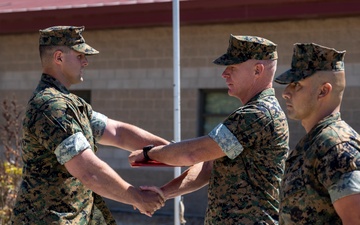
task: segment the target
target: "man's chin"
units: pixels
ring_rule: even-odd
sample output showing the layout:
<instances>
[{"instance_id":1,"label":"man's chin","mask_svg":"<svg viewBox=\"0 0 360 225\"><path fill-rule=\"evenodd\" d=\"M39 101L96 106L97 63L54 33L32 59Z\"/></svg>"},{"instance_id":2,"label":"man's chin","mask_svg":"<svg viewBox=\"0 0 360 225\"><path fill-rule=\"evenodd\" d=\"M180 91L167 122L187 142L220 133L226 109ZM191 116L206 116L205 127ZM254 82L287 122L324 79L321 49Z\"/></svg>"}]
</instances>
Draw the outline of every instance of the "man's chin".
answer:
<instances>
[{"instance_id":1,"label":"man's chin","mask_svg":"<svg viewBox=\"0 0 360 225\"><path fill-rule=\"evenodd\" d=\"M297 117L295 116L297 115L294 115L288 112L287 115L288 118L294 120L301 120Z\"/></svg>"},{"instance_id":2,"label":"man's chin","mask_svg":"<svg viewBox=\"0 0 360 225\"><path fill-rule=\"evenodd\" d=\"M72 86L73 85L75 85L83 82L83 78L81 76L81 78L77 80L73 80Z\"/></svg>"}]
</instances>

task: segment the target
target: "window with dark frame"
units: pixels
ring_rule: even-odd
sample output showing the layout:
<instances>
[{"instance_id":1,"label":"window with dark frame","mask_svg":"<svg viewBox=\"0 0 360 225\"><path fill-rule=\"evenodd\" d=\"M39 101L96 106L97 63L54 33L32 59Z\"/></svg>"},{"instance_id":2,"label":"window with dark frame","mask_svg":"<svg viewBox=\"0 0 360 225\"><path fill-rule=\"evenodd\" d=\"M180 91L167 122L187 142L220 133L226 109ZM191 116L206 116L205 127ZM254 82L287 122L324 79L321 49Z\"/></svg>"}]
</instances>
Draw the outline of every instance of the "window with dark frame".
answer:
<instances>
[{"instance_id":1,"label":"window with dark frame","mask_svg":"<svg viewBox=\"0 0 360 225\"><path fill-rule=\"evenodd\" d=\"M214 127L220 123L231 113L241 106L243 104L237 98L229 96L226 89L200 89L200 95L199 124L198 135L200 136L208 134Z\"/></svg>"}]
</instances>

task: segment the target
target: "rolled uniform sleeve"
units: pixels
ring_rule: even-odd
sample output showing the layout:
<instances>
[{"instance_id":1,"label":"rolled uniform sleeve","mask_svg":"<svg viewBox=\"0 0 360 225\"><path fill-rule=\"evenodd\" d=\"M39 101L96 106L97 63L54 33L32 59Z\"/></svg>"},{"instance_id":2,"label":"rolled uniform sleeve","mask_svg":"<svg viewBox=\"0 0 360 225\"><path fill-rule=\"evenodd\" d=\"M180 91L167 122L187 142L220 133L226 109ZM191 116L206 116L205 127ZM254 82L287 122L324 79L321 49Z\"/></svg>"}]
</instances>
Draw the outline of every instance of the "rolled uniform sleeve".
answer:
<instances>
[{"instance_id":1,"label":"rolled uniform sleeve","mask_svg":"<svg viewBox=\"0 0 360 225\"><path fill-rule=\"evenodd\" d=\"M222 124L220 124L214 128L209 134L209 137L213 139L219 145L222 150L230 159L234 159L235 158L243 151L243 147L239 142L235 136L231 133L227 127Z\"/></svg>"},{"instance_id":2,"label":"rolled uniform sleeve","mask_svg":"<svg viewBox=\"0 0 360 225\"><path fill-rule=\"evenodd\" d=\"M93 133L93 135L96 141L99 141L103 134L104 134L104 130L105 130L108 117L102 114L95 111L93 111L91 121L91 126Z\"/></svg>"},{"instance_id":3,"label":"rolled uniform sleeve","mask_svg":"<svg viewBox=\"0 0 360 225\"><path fill-rule=\"evenodd\" d=\"M359 168L360 164L360 154L358 148L353 144L347 142L343 142L336 145L326 151L326 154L319 156L321 156L316 168L317 173L319 181L327 188L331 198L332 203L341 198L351 195L360 193L360 172ZM321 145L323 146L327 146L326 142Z\"/></svg>"},{"instance_id":4,"label":"rolled uniform sleeve","mask_svg":"<svg viewBox=\"0 0 360 225\"><path fill-rule=\"evenodd\" d=\"M59 144L55 151L56 156L58 161L62 165L81 152L86 149L92 148L91 146L82 132L77 132L64 140L63 142ZM91 125L93 135L96 141L100 139L104 132L106 125L107 117L100 113L94 111L92 112Z\"/></svg>"},{"instance_id":5,"label":"rolled uniform sleeve","mask_svg":"<svg viewBox=\"0 0 360 225\"><path fill-rule=\"evenodd\" d=\"M342 175L337 183L333 185L329 188L329 192L331 199L332 203L341 198L351 195L360 193L360 171L353 171Z\"/></svg>"},{"instance_id":6,"label":"rolled uniform sleeve","mask_svg":"<svg viewBox=\"0 0 360 225\"><path fill-rule=\"evenodd\" d=\"M89 143L85 137L81 132L78 132L65 139L63 142L61 142L55 150L55 154L59 163L63 165L64 164L75 156L79 154L81 152L86 149L91 148L90 144Z\"/></svg>"},{"instance_id":7,"label":"rolled uniform sleeve","mask_svg":"<svg viewBox=\"0 0 360 225\"><path fill-rule=\"evenodd\" d=\"M100 138L104 131L106 124L106 117L101 114L95 112L91 114L91 108L82 107L81 103L77 103L77 105L64 99L55 99L50 101L40 109L43 112L37 118L34 123L34 132L42 146L49 150L53 151L59 163L64 164L65 163L85 149L92 148L91 140L92 142L92 135L95 139ZM93 115L90 120L90 115Z\"/></svg>"},{"instance_id":8,"label":"rolled uniform sleeve","mask_svg":"<svg viewBox=\"0 0 360 225\"><path fill-rule=\"evenodd\" d=\"M231 114L224 122L220 124L216 127L208 134L210 138L217 142L220 147L227 156L231 159L235 158L246 148L250 148L253 146L258 144L257 139L261 136L265 136L261 134L263 132L267 134L268 125L271 121L268 116L268 110L260 106L248 105L250 106L245 106Z\"/></svg>"}]
</instances>

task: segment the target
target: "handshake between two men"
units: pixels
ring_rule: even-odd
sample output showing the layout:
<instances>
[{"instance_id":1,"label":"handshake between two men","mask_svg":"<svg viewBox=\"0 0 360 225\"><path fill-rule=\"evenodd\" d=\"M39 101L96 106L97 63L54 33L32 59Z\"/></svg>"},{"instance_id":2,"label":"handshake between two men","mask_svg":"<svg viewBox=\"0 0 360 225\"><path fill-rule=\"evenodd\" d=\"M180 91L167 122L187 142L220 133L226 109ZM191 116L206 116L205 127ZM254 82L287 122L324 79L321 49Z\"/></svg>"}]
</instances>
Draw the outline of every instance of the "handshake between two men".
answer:
<instances>
[{"instance_id":1,"label":"handshake between two men","mask_svg":"<svg viewBox=\"0 0 360 225\"><path fill-rule=\"evenodd\" d=\"M164 206L167 199L164 194L162 190L158 187L154 186L140 186L139 188L141 192L142 201L141 206L135 206L134 204L134 210L139 209L140 212L150 217L158 210ZM143 151L149 149L149 150L154 146L147 146L142 150L137 150L133 152L129 155L129 162L131 166L136 165L136 163L146 163L150 160L145 158L143 154Z\"/></svg>"}]
</instances>

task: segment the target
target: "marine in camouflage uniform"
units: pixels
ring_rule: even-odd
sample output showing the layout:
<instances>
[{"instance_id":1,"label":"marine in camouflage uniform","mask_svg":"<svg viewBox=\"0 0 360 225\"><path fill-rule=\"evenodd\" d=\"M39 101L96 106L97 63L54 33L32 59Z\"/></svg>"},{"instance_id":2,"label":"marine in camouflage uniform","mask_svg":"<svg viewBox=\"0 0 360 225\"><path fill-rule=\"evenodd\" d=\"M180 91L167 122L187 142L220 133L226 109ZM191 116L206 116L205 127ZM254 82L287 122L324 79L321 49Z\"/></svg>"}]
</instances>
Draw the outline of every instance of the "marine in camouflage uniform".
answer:
<instances>
[{"instance_id":1,"label":"marine in camouflage uniform","mask_svg":"<svg viewBox=\"0 0 360 225\"><path fill-rule=\"evenodd\" d=\"M284 164L288 148L288 127L285 115L280 106L275 96L273 89L266 89L253 98L245 105L238 109L212 131L209 134L221 147L228 157L219 158L213 162L213 171L209 182L208 201L205 224L277 224L278 219L279 197L279 188L281 177L284 171Z\"/></svg>"},{"instance_id":2,"label":"marine in camouflage uniform","mask_svg":"<svg viewBox=\"0 0 360 225\"><path fill-rule=\"evenodd\" d=\"M13 212L12 219L13 224L63 224L85 224L110 225L116 223L105 203L100 195L119 202L134 206L142 213L151 216L155 210L164 205L164 198L153 192L144 192L123 180L110 166L95 155L98 143L126 150L132 151L150 144L163 145L169 142L136 126L109 118L97 112L93 111L91 106L79 97L68 92L69 87L83 80L82 74L84 69L88 64L87 55L97 54L98 51L87 45L81 34L85 27L63 26L55 26L40 31L39 47L43 73L40 81L29 101L23 123L22 156L24 164L23 171L23 178Z\"/></svg>"},{"instance_id":3,"label":"marine in camouflage uniform","mask_svg":"<svg viewBox=\"0 0 360 225\"><path fill-rule=\"evenodd\" d=\"M52 224L56 221L60 224L89 224L105 224L116 224L101 197L87 188L77 179L70 175L63 164L83 149L90 148L96 150L96 141L103 133L107 119L104 115L94 112L89 104L79 97L72 94L59 82L49 75L43 74L40 82L28 104L28 106L23 124L22 154L24 165L23 178L14 210L13 223L18 224Z\"/></svg>"},{"instance_id":4,"label":"marine in camouflage uniform","mask_svg":"<svg viewBox=\"0 0 360 225\"><path fill-rule=\"evenodd\" d=\"M47 74L43 74L37 87L29 101L23 123L22 156L24 165L23 170L23 178L13 212L12 220L13 224L96 224L116 224L102 197L94 193L68 172L63 164L84 149L89 148L96 152L96 143L103 133L106 125L107 117L92 110L91 106L78 96L69 93L68 89L57 80ZM40 45L70 45L74 50L88 54L95 54L99 52L86 44L80 34L84 27L70 27L66 29L62 27L52 27L45 30L40 30ZM64 34L69 38L63 38ZM71 43L63 43L70 40ZM58 35L58 39L53 37Z\"/></svg>"},{"instance_id":5,"label":"marine in camouflage uniform","mask_svg":"<svg viewBox=\"0 0 360 225\"><path fill-rule=\"evenodd\" d=\"M279 203L279 188L281 177L284 171L284 165L287 154L289 133L286 117L277 100L273 87L264 90L255 96L243 106L234 111L227 119L212 130L209 135L221 148L228 156L214 160L212 174L209 182L208 197L208 205L204 224L277 224ZM268 40L259 37L245 36L231 36L229 45L228 52L213 62L219 65L230 65L243 62L248 59L265 60L273 60L277 59L276 45Z\"/></svg>"},{"instance_id":6,"label":"marine in camouflage uniform","mask_svg":"<svg viewBox=\"0 0 360 225\"><path fill-rule=\"evenodd\" d=\"M279 188L281 178L284 172L285 161L288 151L289 132L286 117L276 98L272 83L275 72L277 55L276 44L261 37L249 36L238 36L230 35L229 45L226 53L214 61L215 64L227 66L222 75L229 85L228 95L238 98L244 105L236 110L207 135L161 147L157 146L147 152L148 158L178 166L191 166L178 177L161 187L166 198L170 198L195 191L208 184L208 205L205 220L205 225L278 224ZM130 154L130 160L143 160L142 153L138 152ZM253 84L242 84L244 79Z\"/></svg>"},{"instance_id":7,"label":"marine in camouflage uniform","mask_svg":"<svg viewBox=\"0 0 360 225\"><path fill-rule=\"evenodd\" d=\"M344 197L360 193L360 139L359 134L341 119L340 112L336 112L329 115L321 120L299 141L294 150L292 150L286 162L286 170L281 184L280 205L280 224L317 224L321 225L328 224L342 224L342 220L337 213L333 205L334 202ZM275 81L281 84L289 84L298 82L311 76L320 71L344 71L344 62L343 62L345 51L339 51L312 43L306 44L297 43L294 47L294 52L292 60L291 69L278 76Z\"/></svg>"}]
</instances>

